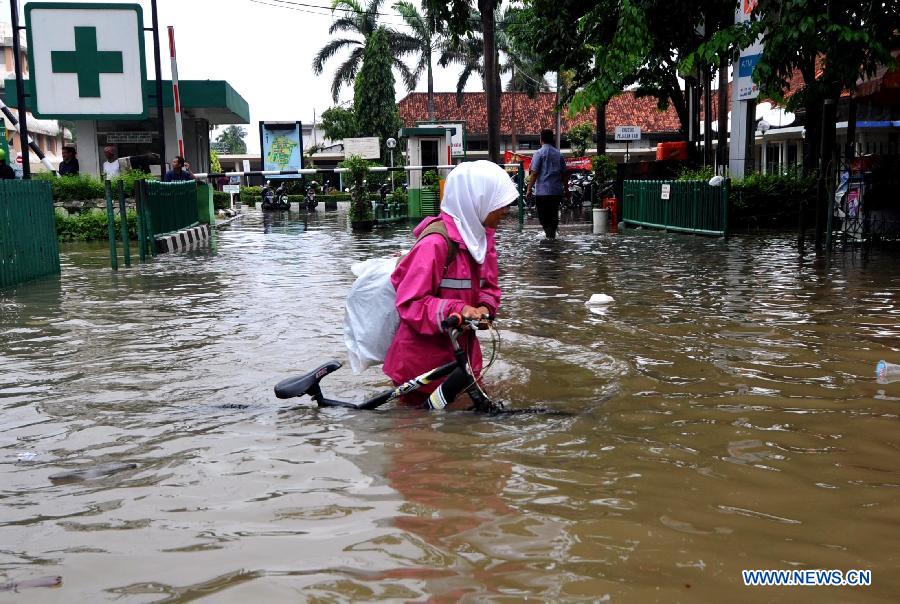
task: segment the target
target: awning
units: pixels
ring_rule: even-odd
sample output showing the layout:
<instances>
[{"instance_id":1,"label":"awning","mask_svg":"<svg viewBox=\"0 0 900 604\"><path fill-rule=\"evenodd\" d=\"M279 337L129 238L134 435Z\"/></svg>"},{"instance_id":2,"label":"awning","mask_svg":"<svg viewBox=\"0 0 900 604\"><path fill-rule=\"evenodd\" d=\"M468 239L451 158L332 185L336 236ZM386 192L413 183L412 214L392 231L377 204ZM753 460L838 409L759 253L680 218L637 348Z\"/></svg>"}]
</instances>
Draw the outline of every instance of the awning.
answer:
<instances>
[{"instance_id":1,"label":"awning","mask_svg":"<svg viewBox=\"0 0 900 604\"><path fill-rule=\"evenodd\" d=\"M183 109L193 117L208 120L212 125L231 124L249 124L250 120L249 103L237 93L227 81L219 80L180 80L179 84ZM10 107L17 107L15 79L6 78L5 82L4 101ZM149 97L155 94L155 81L147 79L144 83L144 91L148 110L152 111L155 106L155 101ZM163 92L162 97L164 107L169 108L174 107L171 81L165 80L162 83ZM25 80L26 91L31 94L31 80Z\"/></svg>"}]
</instances>

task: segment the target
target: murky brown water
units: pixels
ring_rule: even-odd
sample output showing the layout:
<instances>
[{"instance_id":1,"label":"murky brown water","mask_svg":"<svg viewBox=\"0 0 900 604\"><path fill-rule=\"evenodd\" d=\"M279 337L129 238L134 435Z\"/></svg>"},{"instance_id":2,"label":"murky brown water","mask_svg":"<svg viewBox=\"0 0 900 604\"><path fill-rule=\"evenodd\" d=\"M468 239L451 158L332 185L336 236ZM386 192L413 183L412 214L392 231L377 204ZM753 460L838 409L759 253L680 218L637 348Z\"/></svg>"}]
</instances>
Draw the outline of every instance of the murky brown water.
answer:
<instances>
[{"instance_id":1,"label":"murky brown water","mask_svg":"<svg viewBox=\"0 0 900 604\"><path fill-rule=\"evenodd\" d=\"M729 242L643 232L602 239L571 231L557 243L541 242L535 231L515 232L513 221L501 232L502 350L488 381L514 407L546 405L574 415L489 418L463 413L295 409L271 395L273 383L331 357L344 358L341 330L342 301L351 282L350 263L408 245L407 231L356 237L338 228L343 216L321 212L310 224L252 215L220 236L212 249L169 256L113 275L101 247L64 247L63 275L0 294L0 583L60 574L63 586L0 594L0 600L39 602L181 602L204 598L217 602L390 600L681 601L885 601L900 594L900 423L900 384L876 385L872 375L878 358L900 362L900 271L895 256L846 254L827 262L797 259L789 236L738 237ZM740 569L793 568L873 569L872 588L744 588ZM376 370L356 378L347 367L326 379L326 393L358 398L385 383ZM58 473L113 461L138 464L100 478L49 480ZM617 301L602 314L589 313L583 302L593 293L608 293Z\"/></svg>"}]
</instances>

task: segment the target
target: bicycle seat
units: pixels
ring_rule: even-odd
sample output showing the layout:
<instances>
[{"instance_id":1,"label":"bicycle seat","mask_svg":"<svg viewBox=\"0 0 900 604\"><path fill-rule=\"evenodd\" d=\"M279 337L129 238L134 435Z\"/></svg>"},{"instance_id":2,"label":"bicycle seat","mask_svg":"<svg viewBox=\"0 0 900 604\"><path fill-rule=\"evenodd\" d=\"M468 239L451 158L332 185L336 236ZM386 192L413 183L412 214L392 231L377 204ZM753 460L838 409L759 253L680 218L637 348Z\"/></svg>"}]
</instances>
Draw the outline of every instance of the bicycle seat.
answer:
<instances>
[{"instance_id":1,"label":"bicycle seat","mask_svg":"<svg viewBox=\"0 0 900 604\"><path fill-rule=\"evenodd\" d=\"M285 399L301 396L308 394L314 397L321 396L321 391L318 384L321 379L328 374L340 368L342 364L335 360L330 360L312 371L299 377L288 378L277 383L274 388L276 398Z\"/></svg>"}]
</instances>

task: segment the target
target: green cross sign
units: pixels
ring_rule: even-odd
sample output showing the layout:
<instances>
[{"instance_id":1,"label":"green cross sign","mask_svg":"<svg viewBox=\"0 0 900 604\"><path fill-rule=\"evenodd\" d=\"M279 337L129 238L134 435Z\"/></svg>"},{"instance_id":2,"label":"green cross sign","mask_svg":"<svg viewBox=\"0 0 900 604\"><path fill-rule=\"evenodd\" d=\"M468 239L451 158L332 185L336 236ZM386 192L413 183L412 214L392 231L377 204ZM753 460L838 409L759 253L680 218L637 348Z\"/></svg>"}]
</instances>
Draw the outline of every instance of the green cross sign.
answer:
<instances>
[{"instance_id":1,"label":"green cross sign","mask_svg":"<svg viewBox=\"0 0 900 604\"><path fill-rule=\"evenodd\" d=\"M100 73L123 73L123 53L119 51L97 51L97 35L95 27L74 27L75 41L75 51L51 51L51 68L54 73L77 73L79 97L100 97Z\"/></svg>"}]
</instances>

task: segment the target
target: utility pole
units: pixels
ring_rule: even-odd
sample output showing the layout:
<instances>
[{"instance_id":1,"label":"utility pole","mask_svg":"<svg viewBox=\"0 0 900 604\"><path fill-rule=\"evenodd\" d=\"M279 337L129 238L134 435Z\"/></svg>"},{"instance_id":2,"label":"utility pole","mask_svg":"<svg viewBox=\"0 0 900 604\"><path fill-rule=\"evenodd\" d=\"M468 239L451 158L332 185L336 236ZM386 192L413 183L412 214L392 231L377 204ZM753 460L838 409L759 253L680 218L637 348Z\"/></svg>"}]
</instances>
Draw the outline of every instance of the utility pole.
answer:
<instances>
[{"instance_id":1,"label":"utility pole","mask_svg":"<svg viewBox=\"0 0 900 604\"><path fill-rule=\"evenodd\" d=\"M29 135L27 125L27 113L25 103L23 72L21 61L21 48L19 35L20 27L19 23L18 4L17 0L10 0L12 36L14 61L17 89L17 107L19 118L19 124L18 129L23 163L22 168L22 178L26 180L30 179Z\"/></svg>"}]
</instances>

